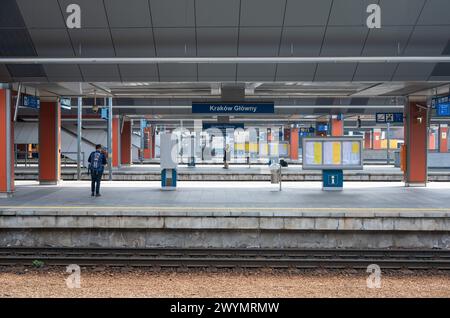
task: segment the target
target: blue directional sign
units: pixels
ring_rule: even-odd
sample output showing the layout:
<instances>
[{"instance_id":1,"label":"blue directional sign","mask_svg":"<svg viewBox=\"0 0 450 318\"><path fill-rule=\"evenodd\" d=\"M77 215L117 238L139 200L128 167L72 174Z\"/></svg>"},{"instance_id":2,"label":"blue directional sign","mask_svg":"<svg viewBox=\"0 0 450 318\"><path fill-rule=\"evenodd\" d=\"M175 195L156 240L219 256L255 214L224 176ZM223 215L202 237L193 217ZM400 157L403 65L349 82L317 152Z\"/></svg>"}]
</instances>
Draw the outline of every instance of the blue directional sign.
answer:
<instances>
[{"instance_id":1,"label":"blue directional sign","mask_svg":"<svg viewBox=\"0 0 450 318\"><path fill-rule=\"evenodd\" d=\"M22 106L31 108L38 109L40 108L40 101L39 97L36 96L24 95L22 97Z\"/></svg>"},{"instance_id":2,"label":"blue directional sign","mask_svg":"<svg viewBox=\"0 0 450 318\"><path fill-rule=\"evenodd\" d=\"M376 123L403 123L403 113L376 113Z\"/></svg>"},{"instance_id":3,"label":"blue directional sign","mask_svg":"<svg viewBox=\"0 0 450 318\"><path fill-rule=\"evenodd\" d=\"M274 114L274 102L258 103L227 103L213 102L211 103L192 103L192 113L203 114L260 114L264 113L269 114Z\"/></svg>"},{"instance_id":4,"label":"blue directional sign","mask_svg":"<svg viewBox=\"0 0 450 318\"><path fill-rule=\"evenodd\" d=\"M448 103L440 103L436 105L436 114L437 116L446 117L450 116L450 102L446 102Z\"/></svg>"}]
</instances>

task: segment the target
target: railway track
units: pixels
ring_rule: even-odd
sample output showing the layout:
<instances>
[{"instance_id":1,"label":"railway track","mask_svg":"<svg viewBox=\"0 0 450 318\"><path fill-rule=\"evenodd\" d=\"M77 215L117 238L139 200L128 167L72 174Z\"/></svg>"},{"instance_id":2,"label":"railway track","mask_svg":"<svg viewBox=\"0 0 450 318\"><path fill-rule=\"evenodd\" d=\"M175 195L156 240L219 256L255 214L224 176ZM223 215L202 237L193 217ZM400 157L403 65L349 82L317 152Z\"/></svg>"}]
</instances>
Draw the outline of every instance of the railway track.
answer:
<instances>
[{"instance_id":1,"label":"railway track","mask_svg":"<svg viewBox=\"0 0 450 318\"><path fill-rule=\"evenodd\" d=\"M265 267L278 268L297 268L301 269L314 268L331 268L336 269L349 268L364 269L370 264L376 264L385 269L433 269L450 270L450 250L432 249L427 250L357 249L276 249L254 248L237 249L195 248L58 248L0 247L0 265L31 265L37 261L41 264L53 266L75 264L82 266L117 266L146 267L201 268L213 267L220 268L261 268Z\"/></svg>"}]
</instances>

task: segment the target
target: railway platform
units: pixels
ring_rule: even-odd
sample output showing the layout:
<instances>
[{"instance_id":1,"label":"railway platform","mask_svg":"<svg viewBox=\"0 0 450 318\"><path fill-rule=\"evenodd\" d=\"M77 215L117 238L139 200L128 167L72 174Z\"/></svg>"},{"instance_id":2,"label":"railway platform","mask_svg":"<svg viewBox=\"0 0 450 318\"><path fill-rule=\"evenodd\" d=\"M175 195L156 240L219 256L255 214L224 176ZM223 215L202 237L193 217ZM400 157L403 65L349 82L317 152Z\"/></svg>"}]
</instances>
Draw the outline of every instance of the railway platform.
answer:
<instances>
[{"instance_id":1,"label":"railway platform","mask_svg":"<svg viewBox=\"0 0 450 318\"><path fill-rule=\"evenodd\" d=\"M103 247L185 247L244 248L248 247L279 248L450 248L450 203L447 199L450 188L450 184L445 182L431 183L425 188L405 188L402 183L388 182L348 182L342 192L323 193L320 182L284 182L282 191L278 191L278 186L260 182L182 182L176 191L161 191L159 182L135 182L131 185L125 182L116 181L103 183L102 197L91 199L88 182L78 182L64 181L60 186L39 186L35 181L19 181L14 197L0 201L0 243L4 246Z\"/></svg>"},{"instance_id":2,"label":"railway platform","mask_svg":"<svg viewBox=\"0 0 450 318\"><path fill-rule=\"evenodd\" d=\"M270 181L270 171L267 165L245 165L238 164L231 165L229 169L224 169L219 165L202 165L195 167L188 167L185 165L180 165L178 169L178 180L183 181ZM365 165L363 170L348 170L344 171L344 181L364 181L399 182L403 181L403 174L401 170L391 165ZM118 181L158 181L161 177L161 173L159 165L136 165L130 166L125 166L113 171L113 180ZM283 181L320 181L322 177L321 171L311 170L303 170L301 165L292 165L283 169ZM15 169L15 176L16 180L37 180L39 176L37 166L23 167L20 166ZM450 182L450 169L430 169L428 176L428 181L441 181ZM77 172L76 168L68 166L62 168L61 177L64 180L77 180ZM83 169L81 178L84 180L90 180L86 169Z\"/></svg>"}]
</instances>

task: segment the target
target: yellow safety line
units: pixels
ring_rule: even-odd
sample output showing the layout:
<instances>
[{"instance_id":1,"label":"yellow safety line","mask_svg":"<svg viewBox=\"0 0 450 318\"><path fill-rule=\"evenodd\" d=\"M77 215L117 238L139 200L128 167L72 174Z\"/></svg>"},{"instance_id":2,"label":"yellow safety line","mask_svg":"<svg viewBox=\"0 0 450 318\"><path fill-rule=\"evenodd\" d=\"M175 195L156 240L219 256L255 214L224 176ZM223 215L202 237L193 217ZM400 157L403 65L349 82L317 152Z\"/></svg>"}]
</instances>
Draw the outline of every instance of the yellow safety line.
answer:
<instances>
[{"instance_id":1,"label":"yellow safety line","mask_svg":"<svg viewBox=\"0 0 450 318\"><path fill-rule=\"evenodd\" d=\"M185 207L163 206L0 206L0 209L58 209L62 210L81 209L112 210L205 210L228 211L232 210L247 211L303 211L414 211L441 211L450 212L450 208L371 208L364 208L332 207L328 208L324 207L299 208L281 207L202 207Z\"/></svg>"}]
</instances>

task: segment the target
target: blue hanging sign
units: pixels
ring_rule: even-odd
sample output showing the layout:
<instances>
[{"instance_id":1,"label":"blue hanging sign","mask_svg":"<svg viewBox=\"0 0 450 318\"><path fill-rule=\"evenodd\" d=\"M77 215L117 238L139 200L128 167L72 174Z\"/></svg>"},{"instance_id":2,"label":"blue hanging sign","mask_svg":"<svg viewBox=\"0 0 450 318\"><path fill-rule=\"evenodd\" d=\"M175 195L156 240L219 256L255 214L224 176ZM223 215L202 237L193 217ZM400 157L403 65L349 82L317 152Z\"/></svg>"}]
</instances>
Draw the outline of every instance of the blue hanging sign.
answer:
<instances>
[{"instance_id":1,"label":"blue hanging sign","mask_svg":"<svg viewBox=\"0 0 450 318\"><path fill-rule=\"evenodd\" d=\"M39 109L40 107L40 101L39 97L35 96L26 95L22 95L22 106L30 108Z\"/></svg>"},{"instance_id":2,"label":"blue hanging sign","mask_svg":"<svg viewBox=\"0 0 450 318\"><path fill-rule=\"evenodd\" d=\"M70 97L66 98L65 97L61 97L60 100L60 106L62 109L71 110L71 99Z\"/></svg>"},{"instance_id":3,"label":"blue hanging sign","mask_svg":"<svg viewBox=\"0 0 450 318\"><path fill-rule=\"evenodd\" d=\"M403 123L403 113L376 113L376 123Z\"/></svg>"},{"instance_id":4,"label":"blue hanging sign","mask_svg":"<svg viewBox=\"0 0 450 318\"><path fill-rule=\"evenodd\" d=\"M270 114L274 113L274 102L258 103L226 103L214 102L212 103L192 103L192 113L197 114L264 114L262 113Z\"/></svg>"}]
</instances>

